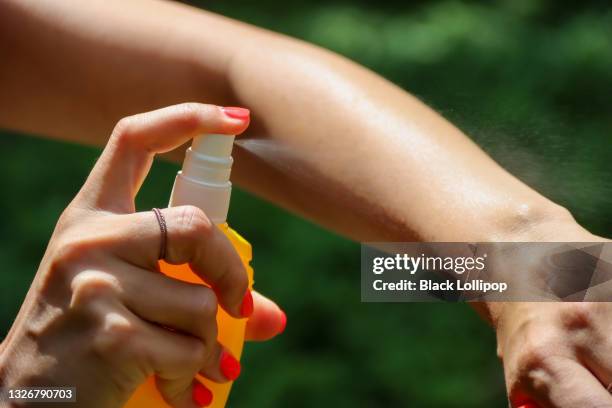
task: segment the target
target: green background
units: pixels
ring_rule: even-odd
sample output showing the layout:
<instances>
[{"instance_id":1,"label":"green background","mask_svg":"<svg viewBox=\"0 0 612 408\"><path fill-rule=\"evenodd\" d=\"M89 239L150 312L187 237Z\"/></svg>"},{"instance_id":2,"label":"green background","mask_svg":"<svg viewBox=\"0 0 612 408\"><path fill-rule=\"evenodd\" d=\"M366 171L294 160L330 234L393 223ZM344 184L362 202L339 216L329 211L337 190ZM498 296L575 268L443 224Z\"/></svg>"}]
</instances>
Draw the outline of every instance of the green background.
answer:
<instances>
[{"instance_id":1,"label":"green background","mask_svg":"<svg viewBox=\"0 0 612 408\"><path fill-rule=\"evenodd\" d=\"M612 14L607 1L502 0L481 2L433 1L390 2L358 1L262 1L196 2L209 9L325 46L355 60L413 92L459 126L508 169L545 194L571 209L578 220L596 233L612 236ZM282 304L289 316L286 333L271 342L247 345L243 375L235 386L231 405L255 407L504 407L505 397L501 367L495 356L494 333L464 304L360 304L359 246L235 189L230 216L231 224L254 244L257 288ZM0 240L0 333L7 333L34 274L58 215L76 192L99 154L98 150L5 133L0 136ZM139 208L145 209L166 204L177 166L157 162L139 198Z\"/></svg>"}]
</instances>

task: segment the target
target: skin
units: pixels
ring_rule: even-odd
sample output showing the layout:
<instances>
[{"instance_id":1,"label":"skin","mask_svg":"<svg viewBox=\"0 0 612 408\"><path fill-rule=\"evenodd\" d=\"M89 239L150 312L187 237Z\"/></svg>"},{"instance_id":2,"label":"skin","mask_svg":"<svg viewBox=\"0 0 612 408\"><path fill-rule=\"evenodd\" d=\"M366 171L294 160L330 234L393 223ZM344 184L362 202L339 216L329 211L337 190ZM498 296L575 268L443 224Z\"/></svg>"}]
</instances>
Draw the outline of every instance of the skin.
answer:
<instances>
[{"instance_id":1,"label":"skin","mask_svg":"<svg viewBox=\"0 0 612 408\"><path fill-rule=\"evenodd\" d=\"M580 227L568 211L547 199L501 168L457 128L405 91L355 63L316 46L183 5L151 0L78 2L67 0L42 1L4 0L0 17L0 48L11 63L0 67L0 125L21 131L97 145L104 144L114 123L125 115L183 101L206 101L214 104L247 106L252 112L253 124L245 135L275 149L235 149L234 181L252 192L353 239L364 241L591 241L602 240ZM568 407L612 404L612 399L605 389L612 379L610 343L595 336L574 336L578 326L582 333L604 333L608 329L612 308L606 304L568 304L491 303L473 305L498 331L498 354L503 360L509 394L514 406L533 399L542 407ZM567 325L568 316L587 316L582 325ZM166 156L180 161L184 148Z\"/></svg>"},{"instance_id":2,"label":"skin","mask_svg":"<svg viewBox=\"0 0 612 408\"><path fill-rule=\"evenodd\" d=\"M81 407L121 407L140 383L155 374L158 388L166 401L174 407L191 408L197 406L192 399L194 376L197 372L216 382L228 381L219 367L223 346L217 342L216 314L219 305L236 318L243 318L241 307L248 285L247 275L239 256L223 233L197 207L181 206L161 210L169 228L165 261L172 264L188 264L210 287L182 282L160 274L158 267L160 236L159 226L152 212L134 213L134 199L151 166L154 155L174 148L200 132L238 134L248 126L248 121L229 118L218 106L187 104L163 109L123 119L115 128L106 147L81 190L63 213L54 232L33 284L0 353L0 377L4 387L71 385L87 398L78 400ZM247 337L254 339L271 338L282 330L282 312L274 303L255 293L255 313L248 322Z\"/></svg>"}]
</instances>

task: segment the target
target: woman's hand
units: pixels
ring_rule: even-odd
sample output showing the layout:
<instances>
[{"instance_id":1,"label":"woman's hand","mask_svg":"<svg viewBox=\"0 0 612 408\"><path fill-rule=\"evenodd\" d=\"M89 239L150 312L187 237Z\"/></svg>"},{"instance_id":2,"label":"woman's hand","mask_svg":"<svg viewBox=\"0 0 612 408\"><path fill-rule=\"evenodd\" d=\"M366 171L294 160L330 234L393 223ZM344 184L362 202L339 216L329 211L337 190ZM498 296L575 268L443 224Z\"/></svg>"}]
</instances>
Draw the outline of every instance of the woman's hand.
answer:
<instances>
[{"instance_id":1,"label":"woman's hand","mask_svg":"<svg viewBox=\"0 0 612 408\"><path fill-rule=\"evenodd\" d=\"M546 408L573 408L577 407L600 408L612 408L612 342L609 337L612 330L612 303L600 302L516 302L491 305L492 317L497 334L498 354L503 361L507 391L513 407ZM556 238L571 242L603 242L602 238L590 234L576 224L573 228L569 224L562 228L554 228L557 232ZM610 293L609 281L590 288L586 298L605 299L601 293ZM612 254L603 252L600 256L601 264L611 258ZM546 239L552 241L552 235ZM581 269L575 273L584 273ZM610 251L605 246L603 251Z\"/></svg>"},{"instance_id":2,"label":"woman's hand","mask_svg":"<svg viewBox=\"0 0 612 408\"><path fill-rule=\"evenodd\" d=\"M518 407L529 402L541 408L573 408L577 407L600 408L612 408L612 397L607 389L612 382L612 342L609 335L612 330L612 304L603 302L595 303L508 303L504 305L504 311L497 327L498 353L503 360L506 382L512 406Z\"/></svg>"},{"instance_id":3,"label":"woman's hand","mask_svg":"<svg viewBox=\"0 0 612 408\"><path fill-rule=\"evenodd\" d=\"M193 271L210 284L211 288L174 280L160 273L157 266L161 234L154 212L134 213L134 199L151 165L154 155L174 149L196 135L203 133L240 134L248 125L248 119L239 119L226 115L222 107L196 104L183 104L122 119L115 128L109 142L82 189L61 216L22 309L1 349L0 360L0 384L5 387L44 386L76 386L79 405L90 407L120 407L146 378L154 374L160 391L168 403L176 407L198 407L193 398L194 375L198 372L215 382L228 381L220 360L233 360L217 341L216 313L218 304L234 317L243 318L253 310L249 303L255 301L254 312L247 327L247 336L266 340L284 329L284 313L272 302L247 290L248 279L240 258L224 235L212 224L200 209L193 207L176 207L162 210L168 229L166 261L175 264L189 263Z\"/></svg>"}]
</instances>

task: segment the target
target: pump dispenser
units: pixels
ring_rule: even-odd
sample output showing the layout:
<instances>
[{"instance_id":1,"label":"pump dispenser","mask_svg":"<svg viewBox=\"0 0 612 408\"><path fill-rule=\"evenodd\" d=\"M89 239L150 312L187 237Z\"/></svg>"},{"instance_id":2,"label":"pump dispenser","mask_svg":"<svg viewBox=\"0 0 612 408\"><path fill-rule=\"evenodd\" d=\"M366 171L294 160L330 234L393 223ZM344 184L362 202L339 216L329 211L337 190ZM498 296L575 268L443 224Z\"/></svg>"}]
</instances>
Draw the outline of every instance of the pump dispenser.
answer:
<instances>
[{"instance_id":1,"label":"pump dispenser","mask_svg":"<svg viewBox=\"0 0 612 408\"><path fill-rule=\"evenodd\" d=\"M222 224L226 222L231 192L230 172L233 161L231 154L234 140L234 136L212 134L195 137L191 147L187 150L182 170L177 175L170 201L170 206L188 205L195 205L203 210L214 224Z\"/></svg>"},{"instance_id":2,"label":"pump dispenser","mask_svg":"<svg viewBox=\"0 0 612 408\"><path fill-rule=\"evenodd\" d=\"M227 236L242 260L249 278L249 291L253 287L253 271L249 264L252 258L252 246L226 223L231 193L230 173L233 161L231 154L235 136L211 134L195 137L191 147L187 150L182 169L176 177L170 200L170 206L193 205L203 210L211 221ZM245 337L246 319L235 319L220 308L217 315L218 341L238 359L241 355ZM146 383L140 386L125 406L125 408L169 408L157 390L152 377ZM228 398L232 383L217 384L197 375L196 380L204 384L213 394L212 408L224 408ZM204 284L202 280L185 265L170 265L160 260L160 270L169 277L193 283Z\"/></svg>"}]
</instances>

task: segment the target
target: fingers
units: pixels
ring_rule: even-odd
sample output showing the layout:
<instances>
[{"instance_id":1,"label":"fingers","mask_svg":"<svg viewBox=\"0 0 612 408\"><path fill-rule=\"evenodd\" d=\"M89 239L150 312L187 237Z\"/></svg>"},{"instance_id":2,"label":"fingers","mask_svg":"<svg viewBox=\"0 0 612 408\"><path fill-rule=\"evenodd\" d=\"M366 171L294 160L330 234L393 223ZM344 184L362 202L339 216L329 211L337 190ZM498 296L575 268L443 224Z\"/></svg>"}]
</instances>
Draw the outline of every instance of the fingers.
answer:
<instances>
[{"instance_id":1,"label":"fingers","mask_svg":"<svg viewBox=\"0 0 612 408\"><path fill-rule=\"evenodd\" d=\"M212 392L207 388L201 389L196 392L196 386L204 387L191 377L186 376L176 379L166 379L156 376L155 381L157 389L160 393L165 401L173 408L196 408L208 406L214 399ZM202 392L206 393L205 397Z\"/></svg>"},{"instance_id":2,"label":"fingers","mask_svg":"<svg viewBox=\"0 0 612 408\"><path fill-rule=\"evenodd\" d=\"M113 212L132 212L134 208L134 198L151 166L155 153L164 153L178 147L196 135L208 133L227 134L238 134L243 132L249 124L249 115L234 115L231 110L216 106L196 103L186 103L128 117L121 120L114 129L107 145L75 200L78 206L105 210Z\"/></svg>"},{"instance_id":3,"label":"fingers","mask_svg":"<svg viewBox=\"0 0 612 408\"><path fill-rule=\"evenodd\" d=\"M222 382L235 379L237 375L232 374L232 367L239 363L217 342L217 302L215 293L207 286L189 283L173 279L162 274L157 274L135 267L129 267L121 272L117 278L121 289L120 299L130 311L145 321L179 333L189 335L199 339L207 349L209 356L200 368L200 373L213 381ZM146 285L141 284L146 281Z\"/></svg>"},{"instance_id":4,"label":"fingers","mask_svg":"<svg viewBox=\"0 0 612 408\"><path fill-rule=\"evenodd\" d=\"M218 366L220 347L216 342L212 345L205 345L198 339L151 325L147 326L146 340L143 345L144 352L155 374L158 389L168 404L174 407L186 407L202 406L195 403L194 398L194 377L203 366L209 367ZM215 375L211 376L211 380L223 379L218 367Z\"/></svg>"},{"instance_id":5,"label":"fingers","mask_svg":"<svg viewBox=\"0 0 612 408\"><path fill-rule=\"evenodd\" d=\"M196 379L192 380L186 377L179 380L166 380L155 377L157 389L161 391L164 398L173 408L197 408L209 406L214 400L214 396L211 390Z\"/></svg>"},{"instance_id":6,"label":"fingers","mask_svg":"<svg viewBox=\"0 0 612 408\"><path fill-rule=\"evenodd\" d=\"M215 293L207 286L179 281L160 274L138 268L124 265L121 272L116 274L118 280L121 287L120 299L127 308L144 320L198 338L206 345L216 344L217 334L216 316L217 312L217 299Z\"/></svg>"},{"instance_id":7,"label":"fingers","mask_svg":"<svg viewBox=\"0 0 612 408\"><path fill-rule=\"evenodd\" d=\"M261 341L268 340L282 333L285 329L287 320L286 315L273 301L265 297L257 292L253 291L254 311L250 318L248 319L246 329L246 336L247 340L256 341Z\"/></svg>"},{"instance_id":8,"label":"fingers","mask_svg":"<svg viewBox=\"0 0 612 408\"><path fill-rule=\"evenodd\" d=\"M612 397L607 389L612 377L612 360L609 356L612 351L612 342L608 339L610 307L609 303L566 302L562 303L507 303L501 318L497 323L498 353L504 363L504 372L512 407L547 408L592 407L612 407Z\"/></svg>"},{"instance_id":9,"label":"fingers","mask_svg":"<svg viewBox=\"0 0 612 408\"><path fill-rule=\"evenodd\" d=\"M545 408L548 407L562 408L581 407L608 407L612 406L612 397L592 373L578 362L569 360L558 362L558 382L545 397L540 405Z\"/></svg>"},{"instance_id":10,"label":"fingers","mask_svg":"<svg viewBox=\"0 0 612 408\"><path fill-rule=\"evenodd\" d=\"M155 374L160 379L160 391L164 397L172 406L190 408L195 406L189 402L193 378L202 367L218 367L221 348L215 341L212 345L205 345L200 339L151 324L129 310L116 296L120 288L116 280L106 274L92 271L84 274L73 283L74 288L71 308L82 317L91 317L93 342L91 346L95 356L114 373L117 386L129 388L134 387L151 374ZM219 368L216 378L223 378Z\"/></svg>"},{"instance_id":11,"label":"fingers","mask_svg":"<svg viewBox=\"0 0 612 408\"><path fill-rule=\"evenodd\" d=\"M114 274L84 273L74 279L75 291L74 302L78 304L93 298L96 304L116 304L115 300L121 301L119 306L107 307L98 314L106 319L117 315L112 324L104 323L104 336L96 336L105 346L106 354L123 364L141 367L145 361L146 372L155 373L158 389L166 401L173 407L206 406L213 396L205 386L192 380L197 373L212 381L220 383L234 380L240 375L241 367L237 359L217 342L216 307L214 291L205 286L178 281L160 274L124 264L118 259L116 264L107 265ZM262 339L272 337L284 328L284 314L272 301L254 292L255 315L247 330L251 338ZM110 336L111 341L104 340L109 331L119 333ZM117 311L109 314L110 308Z\"/></svg>"},{"instance_id":12,"label":"fingers","mask_svg":"<svg viewBox=\"0 0 612 408\"><path fill-rule=\"evenodd\" d=\"M171 406L178 407L207 406L213 399L212 393L194 377L199 374L212 381L219 383L236 380L240 374L241 366L237 359L216 342L212 345L205 345L186 336L168 331L151 325L146 353L151 355L151 364L156 375L156 382L159 390L164 398Z\"/></svg>"},{"instance_id":13,"label":"fingers","mask_svg":"<svg viewBox=\"0 0 612 408\"><path fill-rule=\"evenodd\" d=\"M514 395L520 394L520 397L513 396L514 406L519 406L530 403L534 406L545 408L603 407L612 406L612 397L609 393L589 370L573 359L562 357L549 358L544 367L537 370L532 370L521 386L522 390Z\"/></svg>"},{"instance_id":14,"label":"fingers","mask_svg":"<svg viewBox=\"0 0 612 408\"><path fill-rule=\"evenodd\" d=\"M189 206L162 209L167 228L166 262L173 264L183 264L188 263L193 272L214 289L220 304L231 316L238 318L248 317L251 311L244 307L244 303L249 302L248 278L242 261L227 237L213 225L200 208ZM154 269L159 255L159 247L161 240L161 233L153 211L125 215L120 215L115 227L109 227L108 235L121 236L120 244L114 249L122 259L143 268Z\"/></svg>"},{"instance_id":15,"label":"fingers","mask_svg":"<svg viewBox=\"0 0 612 408\"><path fill-rule=\"evenodd\" d=\"M187 407L208 405L203 402L207 389L193 378L199 374L212 381L219 383L236 380L240 373L240 363L216 341L211 344L205 344L198 339L175 332L151 324L147 324L143 335L142 350L156 376L156 381L158 389L166 401L173 407ZM212 393L207 399L212 399Z\"/></svg>"}]
</instances>

